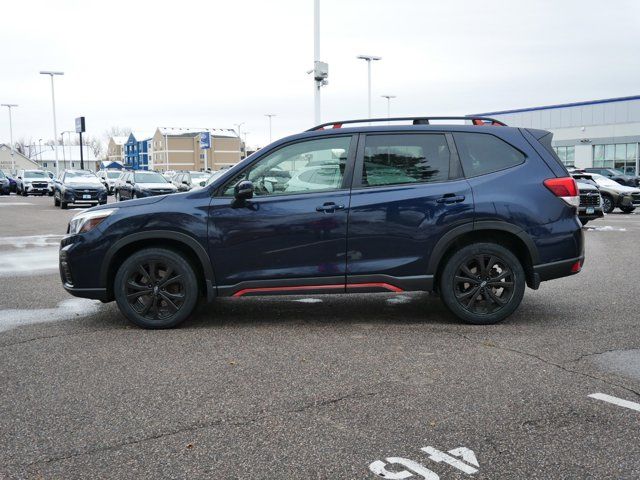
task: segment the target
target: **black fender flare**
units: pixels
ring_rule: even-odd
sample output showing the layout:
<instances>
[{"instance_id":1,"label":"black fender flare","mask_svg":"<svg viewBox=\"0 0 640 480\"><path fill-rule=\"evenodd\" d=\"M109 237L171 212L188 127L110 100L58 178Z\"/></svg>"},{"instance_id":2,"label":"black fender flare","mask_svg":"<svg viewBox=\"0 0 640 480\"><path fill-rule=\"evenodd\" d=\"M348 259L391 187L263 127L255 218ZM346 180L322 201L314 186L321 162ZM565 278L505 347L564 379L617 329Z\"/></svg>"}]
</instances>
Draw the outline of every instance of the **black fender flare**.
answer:
<instances>
[{"instance_id":1,"label":"black fender flare","mask_svg":"<svg viewBox=\"0 0 640 480\"><path fill-rule=\"evenodd\" d=\"M108 277L110 266L115 255L123 248L129 244L143 240L156 239L168 239L179 242L190 248L195 254L200 262L204 274L207 299L210 302L216 295L214 271L208 254L204 247L195 239L189 235L180 232L163 230L149 230L125 236L110 246L106 253L101 267L100 278L101 283L107 288Z\"/></svg>"},{"instance_id":2,"label":"black fender flare","mask_svg":"<svg viewBox=\"0 0 640 480\"><path fill-rule=\"evenodd\" d=\"M432 275L436 274L439 264L448 248L461 236L470 232L486 230L496 230L510 233L518 237L524 244L527 248L533 265L539 264L539 256L537 247L531 238L522 228L510 223L502 221L478 221L464 224L451 229L440 238L432 251L427 268L427 274Z\"/></svg>"}]
</instances>

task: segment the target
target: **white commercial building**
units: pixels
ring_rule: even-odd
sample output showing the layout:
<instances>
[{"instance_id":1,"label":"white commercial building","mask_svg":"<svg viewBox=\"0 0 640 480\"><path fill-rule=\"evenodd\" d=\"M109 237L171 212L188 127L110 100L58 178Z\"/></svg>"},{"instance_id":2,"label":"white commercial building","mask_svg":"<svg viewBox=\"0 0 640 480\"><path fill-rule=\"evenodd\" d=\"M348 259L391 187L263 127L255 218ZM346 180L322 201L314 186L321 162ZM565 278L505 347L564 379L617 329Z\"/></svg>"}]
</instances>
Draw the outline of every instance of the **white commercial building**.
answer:
<instances>
[{"instance_id":1,"label":"white commercial building","mask_svg":"<svg viewBox=\"0 0 640 480\"><path fill-rule=\"evenodd\" d=\"M564 164L578 168L595 167L617 168L631 174L638 172L638 162L640 135L640 96L624 97L510 110L481 113L476 115L488 116L504 122L510 126L550 130L553 134L553 146Z\"/></svg>"},{"instance_id":2,"label":"white commercial building","mask_svg":"<svg viewBox=\"0 0 640 480\"><path fill-rule=\"evenodd\" d=\"M49 145L34 145L29 147L31 152L30 156L31 160L37 162L43 170L47 170L55 173L56 165L56 153L54 149L57 148L59 170L72 169L81 169L80 150L80 145L53 146ZM82 148L83 152L83 161L85 170L98 171L99 161L95 156L92 149L85 144Z\"/></svg>"}]
</instances>

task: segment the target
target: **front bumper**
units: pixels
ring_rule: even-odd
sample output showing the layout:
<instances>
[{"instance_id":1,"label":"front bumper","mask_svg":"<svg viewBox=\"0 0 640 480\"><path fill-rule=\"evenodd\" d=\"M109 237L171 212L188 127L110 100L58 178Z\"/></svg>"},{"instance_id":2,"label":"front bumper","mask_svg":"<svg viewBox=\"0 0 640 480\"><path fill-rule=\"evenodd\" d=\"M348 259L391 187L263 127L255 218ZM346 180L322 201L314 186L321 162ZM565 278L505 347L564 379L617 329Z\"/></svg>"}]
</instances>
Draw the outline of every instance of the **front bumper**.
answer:
<instances>
[{"instance_id":1,"label":"front bumper","mask_svg":"<svg viewBox=\"0 0 640 480\"><path fill-rule=\"evenodd\" d=\"M95 299L104 302L111 301L108 297L108 292L106 288L97 286L98 280L95 269L91 269L83 268L83 265L94 264L96 259L92 257L92 249L88 247L85 241L78 235L67 235L61 240L59 254L59 272L63 287L67 292L74 296L82 298Z\"/></svg>"},{"instance_id":2,"label":"front bumper","mask_svg":"<svg viewBox=\"0 0 640 480\"><path fill-rule=\"evenodd\" d=\"M101 203L107 203L107 192L106 190L95 192L88 192L69 190L65 190L62 196L64 202L69 203L94 203L92 204Z\"/></svg>"},{"instance_id":3,"label":"front bumper","mask_svg":"<svg viewBox=\"0 0 640 480\"><path fill-rule=\"evenodd\" d=\"M33 194L48 195L53 191L53 187L49 185L36 185L30 184L28 185L24 185L23 190L28 194Z\"/></svg>"}]
</instances>

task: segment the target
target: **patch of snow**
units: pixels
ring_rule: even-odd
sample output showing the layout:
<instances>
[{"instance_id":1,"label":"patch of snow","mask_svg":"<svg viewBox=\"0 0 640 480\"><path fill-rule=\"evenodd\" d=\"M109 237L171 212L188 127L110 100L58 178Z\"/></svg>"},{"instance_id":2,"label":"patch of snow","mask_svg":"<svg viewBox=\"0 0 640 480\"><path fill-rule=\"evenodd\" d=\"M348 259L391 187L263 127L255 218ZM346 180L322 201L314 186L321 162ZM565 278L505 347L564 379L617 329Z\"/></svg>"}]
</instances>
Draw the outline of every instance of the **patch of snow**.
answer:
<instances>
[{"instance_id":1,"label":"patch of snow","mask_svg":"<svg viewBox=\"0 0 640 480\"><path fill-rule=\"evenodd\" d=\"M388 299L385 301L389 304L403 304L408 303L412 300L409 296L403 295L397 295Z\"/></svg>"},{"instance_id":2,"label":"patch of snow","mask_svg":"<svg viewBox=\"0 0 640 480\"><path fill-rule=\"evenodd\" d=\"M611 226L593 227L585 227L587 230L592 231L626 231L626 228L615 227Z\"/></svg>"},{"instance_id":3,"label":"patch of snow","mask_svg":"<svg viewBox=\"0 0 640 480\"><path fill-rule=\"evenodd\" d=\"M305 303L321 303L322 301L321 299L313 298L302 298L304 299L299 299L293 300L294 302Z\"/></svg>"},{"instance_id":4,"label":"patch of snow","mask_svg":"<svg viewBox=\"0 0 640 480\"><path fill-rule=\"evenodd\" d=\"M63 235L46 234L48 235L18 236L0 237L0 246L11 246L17 248L23 248L27 246L42 247L53 246L59 244L59 242L63 237Z\"/></svg>"},{"instance_id":5,"label":"patch of snow","mask_svg":"<svg viewBox=\"0 0 640 480\"><path fill-rule=\"evenodd\" d=\"M33 203L23 202L0 202L0 207L13 206L31 205L35 205Z\"/></svg>"},{"instance_id":6,"label":"patch of snow","mask_svg":"<svg viewBox=\"0 0 640 480\"><path fill-rule=\"evenodd\" d=\"M46 271L58 270L58 252L59 250L57 246L48 246L50 247L30 248L19 251L0 251L0 277L14 276L19 275L32 275Z\"/></svg>"},{"instance_id":7,"label":"patch of snow","mask_svg":"<svg viewBox=\"0 0 640 480\"><path fill-rule=\"evenodd\" d=\"M53 322L57 321L70 320L81 316L83 317L95 314L99 309L101 302L97 300L92 300L77 298L61 301L55 308L37 309L30 310L14 309L0 310L0 332L6 331L20 326L34 324Z\"/></svg>"}]
</instances>

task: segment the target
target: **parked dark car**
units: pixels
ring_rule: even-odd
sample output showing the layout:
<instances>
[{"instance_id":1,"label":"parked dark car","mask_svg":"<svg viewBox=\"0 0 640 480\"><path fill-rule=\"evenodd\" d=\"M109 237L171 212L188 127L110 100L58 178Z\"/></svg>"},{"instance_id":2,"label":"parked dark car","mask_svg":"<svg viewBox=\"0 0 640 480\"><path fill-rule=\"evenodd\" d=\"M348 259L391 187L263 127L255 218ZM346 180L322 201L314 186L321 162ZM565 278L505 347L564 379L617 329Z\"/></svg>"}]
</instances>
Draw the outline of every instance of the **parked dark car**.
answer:
<instances>
[{"instance_id":1,"label":"parked dark car","mask_svg":"<svg viewBox=\"0 0 640 480\"><path fill-rule=\"evenodd\" d=\"M11 190L11 186L10 181L1 169L0 171L0 195L9 195Z\"/></svg>"},{"instance_id":2,"label":"parked dark car","mask_svg":"<svg viewBox=\"0 0 640 480\"><path fill-rule=\"evenodd\" d=\"M407 118L412 124L386 126L387 119L367 119L368 126L341 128L363 120L320 125L308 131L276 141L225 172L203 189L95 208L74 216L60 247L60 273L65 290L76 296L116 302L129 321L146 328L173 328L191 315L200 298L239 297L248 295L436 291L454 316L473 324L493 324L511 315L521 302L526 285L536 290L541 282L578 273L584 261L582 226L575 213L580 201L576 184L551 147L551 132L507 126L493 119L463 118L474 124L428 124L430 118ZM296 174L318 160L340 158L340 168L332 169L337 178L302 191L285 184L282 191L272 189L273 169Z\"/></svg>"},{"instance_id":3,"label":"parked dark car","mask_svg":"<svg viewBox=\"0 0 640 480\"><path fill-rule=\"evenodd\" d=\"M10 192L12 193L16 193L17 191L17 182L14 175L5 173L6 177L9 181L10 185Z\"/></svg>"},{"instance_id":4,"label":"parked dark car","mask_svg":"<svg viewBox=\"0 0 640 480\"><path fill-rule=\"evenodd\" d=\"M604 217L601 193L597 185L590 174L573 174L572 176L576 179L580 197L580 203L578 209L578 216L582 224L586 225L589 221Z\"/></svg>"},{"instance_id":5,"label":"parked dark car","mask_svg":"<svg viewBox=\"0 0 640 480\"><path fill-rule=\"evenodd\" d=\"M583 171L587 173L595 173L604 176L613 180L622 185L633 187L640 185L640 177L625 174L623 171L611 168L600 168L594 167L592 168L584 168Z\"/></svg>"},{"instance_id":6,"label":"parked dark car","mask_svg":"<svg viewBox=\"0 0 640 480\"><path fill-rule=\"evenodd\" d=\"M634 211L637 206L640 206L640 189L619 184L614 180L598 174L590 174L597 185L601 193L603 204L603 209L604 213L611 213L616 207L625 213L630 213Z\"/></svg>"},{"instance_id":7,"label":"parked dark car","mask_svg":"<svg viewBox=\"0 0 640 480\"><path fill-rule=\"evenodd\" d=\"M172 184L181 192L204 187L211 173L207 172L189 171L185 171L183 172L177 172L171 179Z\"/></svg>"},{"instance_id":8,"label":"parked dark car","mask_svg":"<svg viewBox=\"0 0 640 480\"><path fill-rule=\"evenodd\" d=\"M167 180L162 174L152 171L131 171L129 172L124 172L115 184L115 196L117 201L169 194L177 192L177 188Z\"/></svg>"},{"instance_id":9,"label":"parked dark car","mask_svg":"<svg viewBox=\"0 0 640 480\"><path fill-rule=\"evenodd\" d=\"M54 182L54 206L59 206L63 209L67 208L69 204L76 204L103 205L107 203L107 191L98 178L93 172L86 170L64 170Z\"/></svg>"}]
</instances>

